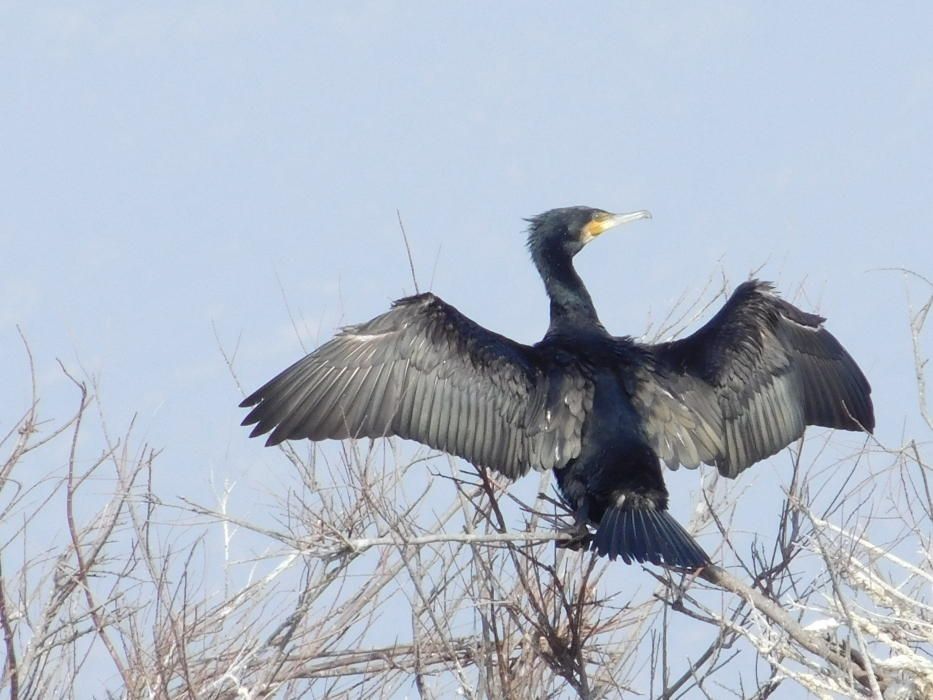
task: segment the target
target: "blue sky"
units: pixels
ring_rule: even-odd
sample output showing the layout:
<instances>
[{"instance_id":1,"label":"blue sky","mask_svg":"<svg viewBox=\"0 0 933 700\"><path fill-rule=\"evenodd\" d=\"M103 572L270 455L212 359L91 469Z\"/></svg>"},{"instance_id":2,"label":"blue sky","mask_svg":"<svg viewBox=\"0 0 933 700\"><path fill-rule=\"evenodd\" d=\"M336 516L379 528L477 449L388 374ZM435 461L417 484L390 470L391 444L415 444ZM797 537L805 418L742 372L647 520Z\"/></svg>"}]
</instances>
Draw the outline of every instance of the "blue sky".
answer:
<instances>
[{"instance_id":1,"label":"blue sky","mask_svg":"<svg viewBox=\"0 0 933 700\"><path fill-rule=\"evenodd\" d=\"M402 212L420 281L479 322L525 342L535 342L546 328L547 303L524 248L524 218L555 206L586 204L613 210L650 209L655 218L602 238L577 259L606 326L616 333L638 335L685 291L699 290L712 273L738 283L755 270L805 307L829 316L829 326L862 365L874 386L880 440L895 445L919 429L907 319L907 290L917 302L926 291L881 268L902 267L933 275L933 42L933 7L927 4L809 3L467 3L0 3L0 187L0 381L5 390L0 425L9 427L29 401L26 363L15 327L18 323L35 353L46 418L64 418L74 399L54 360L99 379L105 413L119 427L137 413L138 436L164 449L157 477L163 493L204 499L212 473L248 484L290 482L287 464L239 429L238 392L227 371L213 334L230 350L239 343L235 366L249 390L303 354L287 308L309 347L343 323L366 320L413 288L395 215ZM690 474L673 477L672 490L695 487Z\"/></svg>"},{"instance_id":2,"label":"blue sky","mask_svg":"<svg viewBox=\"0 0 933 700\"><path fill-rule=\"evenodd\" d=\"M257 458L236 427L235 393L215 345L212 323L225 344L242 338L238 366L249 387L301 354L283 300L283 290L311 343L340 323L366 319L412 288L395 215L402 211L421 280L478 321L530 343L544 331L547 303L523 247L523 218L554 206L581 203L617 210L650 208L655 220L604 239L577 258L606 324L617 333L640 334L648 321L720 268L735 283L756 268L792 296L799 286L870 373L881 409L879 427L897 430L911 395L904 286L899 275L871 271L891 265L931 272L933 51L926 35L933 9L858 10L848 3L799 6L792 12L745 4L594 3L583 10L544 4L444 6L433 3L276 4L254 3L41 3L0 5L3 179L1 311L7 417L22 409L25 378L14 323L30 338L48 389L59 383L55 356L98 376L112 417L136 412L149 439L216 462Z\"/></svg>"}]
</instances>

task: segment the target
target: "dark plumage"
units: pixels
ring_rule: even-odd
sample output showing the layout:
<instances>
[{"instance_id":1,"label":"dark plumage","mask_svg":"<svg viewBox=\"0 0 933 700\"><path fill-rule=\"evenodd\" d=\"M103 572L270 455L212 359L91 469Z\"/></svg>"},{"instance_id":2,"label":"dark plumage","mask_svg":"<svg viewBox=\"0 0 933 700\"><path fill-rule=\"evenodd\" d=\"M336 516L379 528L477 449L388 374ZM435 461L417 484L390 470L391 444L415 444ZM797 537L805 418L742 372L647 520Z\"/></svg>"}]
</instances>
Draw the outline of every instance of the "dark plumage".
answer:
<instances>
[{"instance_id":1,"label":"dark plumage","mask_svg":"<svg viewBox=\"0 0 933 700\"><path fill-rule=\"evenodd\" d=\"M651 345L611 335L601 325L588 292L572 266L572 258L585 244L609 228L650 215L646 212L618 215L581 206L553 210L530 219L528 247L550 298L550 326L542 341L529 347L482 328L431 293L399 299L386 314L346 329L247 397L240 405L253 408L242 423L254 426L251 437L271 432L266 444L301 438L316 440L397 435L412 439L516 478L534 469L554 469L560 490L581 522L596 525L595 535L581 537L601 555L692 568L710 563L707 555L667 511L668 497L659 462L693 468L706 462L730 478L801 437L807 424L870 432L875 427L869 384L851 356L822 325L823 318L802 311L775 295L769 283L743 282L707 325L683 340Z\"/></svg>"}]
</instances>

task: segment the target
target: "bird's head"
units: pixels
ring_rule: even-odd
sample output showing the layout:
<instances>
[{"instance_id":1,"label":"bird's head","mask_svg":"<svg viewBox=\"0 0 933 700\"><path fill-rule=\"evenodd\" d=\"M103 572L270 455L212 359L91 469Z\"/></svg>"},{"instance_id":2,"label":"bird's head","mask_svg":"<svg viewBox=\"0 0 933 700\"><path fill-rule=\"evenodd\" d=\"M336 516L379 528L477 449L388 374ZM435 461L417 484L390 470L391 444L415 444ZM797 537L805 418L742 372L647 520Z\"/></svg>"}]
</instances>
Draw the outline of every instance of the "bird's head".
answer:
<instances>
[{"instance_id":1,"label":"bird's head","mask_svg":"<svg viewBox=\"0 0 933 700\"><path fill-rule=\"evenodd\" d=\"M617 214L585 206L574 206L550 210L528 219L529 225L528 247L535 262L556 256L565 256L569 259L575 255L588 243L606 231L626 223L645 218L651 218L650 212L644 210Z\"/></svg>"}]
</instances>

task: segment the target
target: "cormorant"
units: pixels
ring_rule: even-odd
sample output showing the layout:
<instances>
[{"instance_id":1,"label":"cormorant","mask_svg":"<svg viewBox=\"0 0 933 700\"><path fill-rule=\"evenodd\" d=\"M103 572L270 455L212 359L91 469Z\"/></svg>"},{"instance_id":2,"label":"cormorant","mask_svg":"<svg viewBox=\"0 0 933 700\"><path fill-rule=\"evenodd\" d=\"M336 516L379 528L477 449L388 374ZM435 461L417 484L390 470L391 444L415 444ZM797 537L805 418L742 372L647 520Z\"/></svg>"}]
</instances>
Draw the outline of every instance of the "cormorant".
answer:
<instances>
[{"instance_id":1,"label":"cormorant","mask_svg":"<svg viewBox=\"0 0 933 700\"><path fill-rule=\"evenodd\" d=\"M529 220L528 248L550 299L550 325L542 341L529 347L481 327L430 292L397 300L389 311L365 323L349 327L248 396L240 406L253 407L242 424L255 425L250 437L271 432L266 445L302 438L314 440L392 436L412 439L516 479L534 469L554 469L561 494L575 512L583 544L608 557L695 569L710 563L709 557L668 512L668 494L660 467L715 465L729 479L800 437L808 424L870 432L875 427L869 384L852 357L822 325L824 318L803 311L776 296L770 284L754 280L739 285L720 311L689 338L652 345L610 335L601 323L590 297L571 260L588 243L610 228L651 216L647 211L620 214L579 206L551 210ZM590 536L585 523L596 527Z\"/></svg>"}]
</instances>

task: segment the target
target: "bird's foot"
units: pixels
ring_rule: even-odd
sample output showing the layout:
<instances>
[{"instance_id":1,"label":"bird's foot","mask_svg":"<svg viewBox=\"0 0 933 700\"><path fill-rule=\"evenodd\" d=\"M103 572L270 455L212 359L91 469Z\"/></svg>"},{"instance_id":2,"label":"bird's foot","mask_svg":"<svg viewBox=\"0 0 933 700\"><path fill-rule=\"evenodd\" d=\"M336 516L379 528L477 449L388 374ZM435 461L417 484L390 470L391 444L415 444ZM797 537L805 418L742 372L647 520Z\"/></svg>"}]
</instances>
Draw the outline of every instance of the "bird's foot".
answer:
<instances>
[{"instance_id":1,"label":"bird's foot","mask_svg":"<svg viewBox=\"0 0 933 700\"><path fill-rule=\"evenodd\" d=\"M569 539L556 540L555 544L557 548L562 548L574 551L580 551L588 549L592 540L593 536L583 521L578 521L575 525L567 529L563 530L564 534L570 535Z\"/></svg>"}]
</instances>

